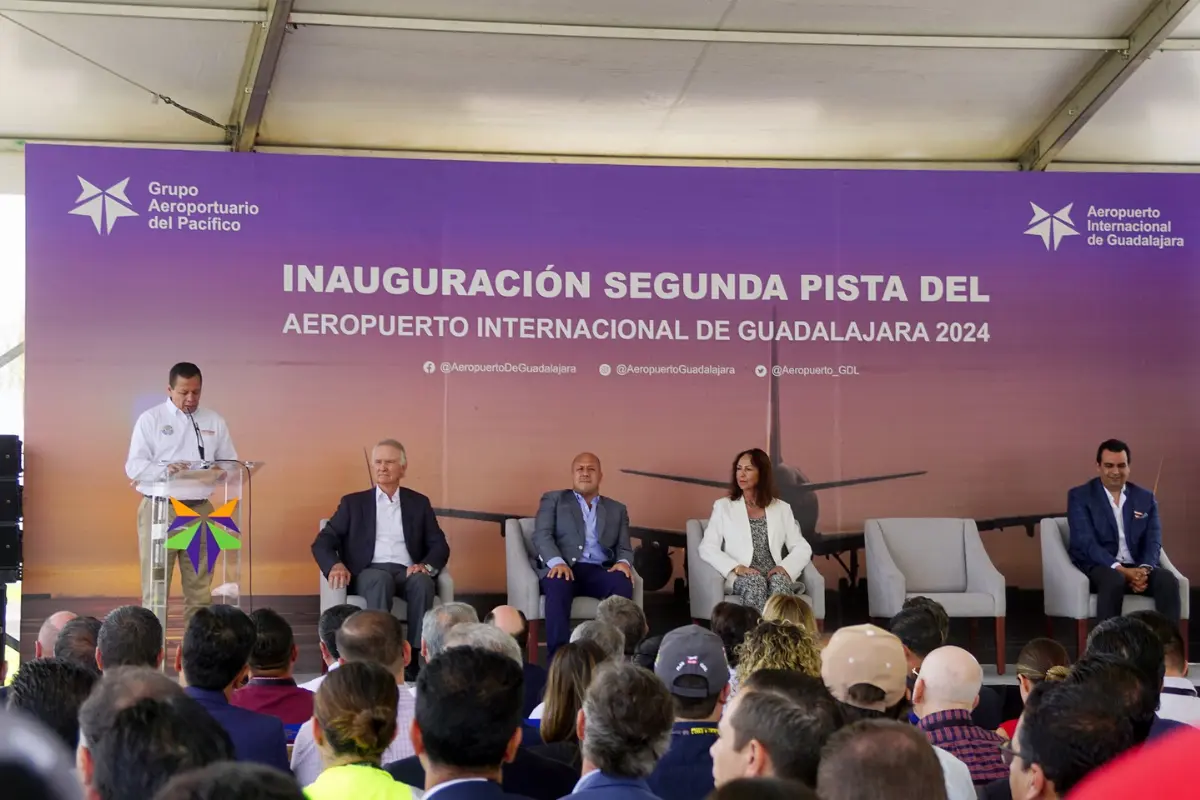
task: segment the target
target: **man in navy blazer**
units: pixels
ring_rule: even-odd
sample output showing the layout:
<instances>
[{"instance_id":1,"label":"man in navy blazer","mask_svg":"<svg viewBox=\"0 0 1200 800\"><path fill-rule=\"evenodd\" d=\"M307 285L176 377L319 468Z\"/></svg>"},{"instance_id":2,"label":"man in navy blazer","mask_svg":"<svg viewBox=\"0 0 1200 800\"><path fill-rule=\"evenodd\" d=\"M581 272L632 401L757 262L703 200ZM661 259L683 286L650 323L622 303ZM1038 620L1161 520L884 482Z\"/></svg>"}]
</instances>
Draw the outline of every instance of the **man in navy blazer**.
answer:
<instances>
[{"instance_id":1,"label":"man in navy blazer","mask_svg":"<svg viewBox=\"0 0 1200 800\"><path fill-rule=\"evenodd\" d=\"M558 648L569 641L571 604L576 596L585 596L602 600L615 594L632 599L632 550L629 537L629 518L625 505L599 494L602 473L599 459L592 453L581 453L572 461L573 489L548 492L542 496L536 518L533 540L536 556L532 565L539 576L545 603L546 636L549 664Z\"/></svg>"},{"instance_id":2,"label":"man in navy blazer","mask_svg":"<svg viewBox=\"0 0 1200 800\"><path fill-rule=\"evenodd\" d=\"M236 607L224 605L200 607L189 620L178 657L181 662L185 693L197 701L229 733L238 760L259 763L290 772L283 724L278 718L233 706L230 701L233 691L244 682L249 672L248 661L256 640L256 628L250 617Z\"/></svg>"},{"instance_id":3,"label":"man in navy blazer","mask_svg":"<svg viewBox=\"0 0 1200 800\"><path fill-rule=\"evenodd\" d=\"M379 442L372 452L372 469L376 483L376 488L343 496L337 510L317 536L312 546L313 556L333 589L344 589L364 598L368 609L390 612L394 596L403 596L406 602L408 639L414 653L419 652L423 616L432 607L435 594L434 578L446 565L450 556L448 543L427 496L399 485L407 470L407 455L402 443L390 439ZM417 663L415 658L409 669L409 679L415 678Z\"/></svg>"},{"instance_id":4,"label":"man in navy blazer","mask_svg":"<svg viewBox=\"0 0 1200 800\"><path fill-rule=\"evenodd\" d=\"M1092 589L1097 595L1097 619L1101 621L1121 615L1124 597L1128 592L1153 597L1158 611L1177 624L1181 618L1181 602L1177 580L1170 570L1160 568L1161 528L1156 500L1152 492L1129 482L1131 455L1128 444L1111 438L1102 443L1097 450L1098 477L1081 486L1071 489L1068 495L1069 553L1073 564L1088 577Z\"/></svg>"}]
</instances>

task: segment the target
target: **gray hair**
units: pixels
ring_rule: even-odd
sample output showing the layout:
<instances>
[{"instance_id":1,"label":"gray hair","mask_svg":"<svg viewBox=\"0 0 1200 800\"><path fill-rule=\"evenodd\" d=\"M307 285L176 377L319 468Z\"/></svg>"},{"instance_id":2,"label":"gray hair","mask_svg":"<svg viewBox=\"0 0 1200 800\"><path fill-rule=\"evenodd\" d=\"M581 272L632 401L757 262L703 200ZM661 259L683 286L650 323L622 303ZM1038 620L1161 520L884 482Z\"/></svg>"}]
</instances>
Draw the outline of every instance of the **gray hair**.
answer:
<instances>
[{"instance_id":1,"label":"gray hair","mask_svg":"<svg viewBox=\"0 0 1200 800\"><path fill-rule=\"evenodd\" d=\"M623 658L624 654L625 637L621 630L609 623L598 620L591 620L583 623L574 629L570 637L572 643L584 640L590 640L599 646L604 652L607 660L619 660Z\"/></svg>"},{"instance_id":2,"label":"gray hair","mask_svg":"<svg viewBox=\"0 0 1200 800\"><path fill-rule=\"evenodd\" d=\"M422 640L426 646L428 659L432 659L446 649L445 639L449 631L459 624L480 622L477 613L473 607L468 604L460 602L451 602L433 608L424 615L422 623Z\"/></svg>"},{"instance_id":3,"label":"gray hair","mask_svg":"<svg viewBox=\"0 0 1200 800\"><path fill-rule=\"evenodd\" d=\"M401 466L407 466L407 457L406 450L403 444L394 439L388 438L378 441L371 452L380 447L390 447L400 451L400 462Z\"/></svg>"},{"instance_id":4,"label":"gray hair","mask_svg":"<svg viewBox=\"0 0 1200 800\"><path fill-rule=\"evenodd\" d=\"M89 697L82 705L79 712L80 746L91 747L111 728L118 713L144 699L162 699L185 695L181 687L156 669L140 666L123 666L105 670L100 680L95 684Z\"/></svg>"},{"instance_id":5,"label":"gray hair","mask_svg":"<svg viewBox=\"0 0 1200 800\"><path fill-rule=\"evenodd\" d=\"M606 663L597 670L587 691L583 706L585 720L582 750L584 759L606 774L624 778L643 779L650 775L669 748L674 720L674 709L671 696L665 685L653 672L628 662L616 661Z\"/></svg>"},{"instance_id":6,"label":"gray hair","mask_svg":"<svg viewBox=\"0 0 1200 800\"><path fill-rule=\"evenodd\" d=\"M475 622L468 622L457 625L449 631L445 638L445 650L460 647L469 647L494 652L508 657L524 668L524 661L520 647L513 637L493 625Z\"/></svg>"},{"instance_id":7,"label":"gray hair","mask_svg":"<svg viewBox=\"0 0 1200 800\"><path fill-rule=\"evenodd\" d=\"M599 602L597 609L597 620L611 624L624 634L624 655L633 655L638 645L647 634L648 624L643 610L632 600L619 595L613 595Z\"/></svg>"}]
</instances>

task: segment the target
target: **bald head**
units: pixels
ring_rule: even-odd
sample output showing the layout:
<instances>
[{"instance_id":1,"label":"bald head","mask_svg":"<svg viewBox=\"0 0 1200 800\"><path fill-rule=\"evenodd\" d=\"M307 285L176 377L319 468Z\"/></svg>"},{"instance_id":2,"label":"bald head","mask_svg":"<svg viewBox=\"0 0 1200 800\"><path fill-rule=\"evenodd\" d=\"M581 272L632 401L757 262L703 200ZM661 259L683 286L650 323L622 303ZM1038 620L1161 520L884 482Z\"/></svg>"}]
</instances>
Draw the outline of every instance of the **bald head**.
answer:
<instances>
[{"instance_id":1,"label":"bald head","mask_svg":"<svg viewBox=\"0 0 1200 800\"><path fill-rule=\"evenodd\" d=\"M395 674L402 677L404 669L410 659L411 651L404 637L401 622L389 613L376 610L364 610L356 613L347 618L335 635L340 658L344 662L373 662L385 666Z\"/></svg>"},{"instance_id":2,"label":"bald head","mask_svg":"<svg viewBox=\"0 0 1200 800\"><path fill-rule=\"evenodd\" d=\"M601 467L599 458L595 454L588 452L584 452L576 456L572 463L573 489L582 496L589 500L598 494L602 477Z\"/></svg>"},{"instance_id":3,"label":"bald head","mask_svg":"<svg viewBox=\"0 0 1200 800\"><path fill-rule=\"evenodd\" d=\"M926 656L921 666L918 680L913 691L914 709L920 718L940 711L955 709L971 710L975 707L982 684L983 672L978 662L970 652L956 646L945 646L934 650Z\"/></svg>"},{"instance_id":4,"label":"bald head","mask_svg":"<svg viewBox=\"0 0 1200 800\"><path fill-rule=\"evenodd\" d=\"M493 609L486 620L507 634L516 638L525 630L526 622L520 611L512 606L502 605Z\"/></svg>"},{"instance_id":5,"label":"bald head","mask_svg":"<svg viewBox=\"0 0 1200 800\"><path fill-rule=\"evenodd\" d=\"M35 646L35 658L53 657L55 644L62 629L67 623L78 616L72 611L59 611L49 616L43 623L39 631Z\"/></svg>"}]
</instances>

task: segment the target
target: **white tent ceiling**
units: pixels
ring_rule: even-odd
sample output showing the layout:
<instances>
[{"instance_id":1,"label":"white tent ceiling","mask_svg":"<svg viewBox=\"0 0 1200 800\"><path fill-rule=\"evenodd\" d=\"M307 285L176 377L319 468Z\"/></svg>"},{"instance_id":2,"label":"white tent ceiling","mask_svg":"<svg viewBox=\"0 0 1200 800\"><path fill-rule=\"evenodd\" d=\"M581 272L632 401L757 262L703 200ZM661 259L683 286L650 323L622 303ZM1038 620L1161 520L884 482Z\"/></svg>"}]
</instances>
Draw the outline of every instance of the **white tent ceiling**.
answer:
<instances>
[{"instance_id":1,"label":"white tent ceiling","mask_svg":"<svg viewBox=\"0 0 1200 800\"><path fill-rule=\"evenodd\" d=\"M0 0L0 192L18 180L21 144L37 140L206 146L241 149L385 152L450 156L677 159L741 163L963 166L995 169L1200 168L1200 11L1200 0L481 0L180 0L184 3ZM164 101L163 96L210 119L207 123Z\"/></svg>"}]
</instances>

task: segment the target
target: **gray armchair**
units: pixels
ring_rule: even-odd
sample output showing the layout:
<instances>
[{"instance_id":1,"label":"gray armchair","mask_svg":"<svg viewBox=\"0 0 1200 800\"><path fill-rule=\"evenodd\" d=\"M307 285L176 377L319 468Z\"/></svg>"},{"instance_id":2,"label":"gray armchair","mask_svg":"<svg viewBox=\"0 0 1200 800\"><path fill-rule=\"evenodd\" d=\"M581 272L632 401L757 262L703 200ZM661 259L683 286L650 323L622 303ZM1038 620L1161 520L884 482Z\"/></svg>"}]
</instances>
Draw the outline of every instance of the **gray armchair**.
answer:
<instances>
[{"instance_id":1,"label":"gray armchair","mask_svg":"<svg viewBox=\"0 0 1200 800\"><path fill-rule=\"evenodd\" d=\"M691 617L695 620L710 620L713 608L721 602L741 603L741 597L725 593L725 577L699 556L699 547L709 520L690 519L686 524L689 599ZM804 592L801 596L811 607L819 628L823 630L826 613L825 583L822 575L811 561L804 569L798 583L803 585Z\"/></svg>"},{"instance_id":2,"label":"gray armchair","mask_svg":"<svg viewBox=\"0 0 1200 800\"><path fill-rule=\"evenodd\" d=\"M529 629L527 659L536 663L541 622L545 617L545 603L535 566L537 558L532 539L535 523L535 518L508 519L505 524L506 575L507 583L507 603L524 613L528 621ZM572 603L571 620L589 620L595 618L599 601L593 598L577 597ZM643 582L637 571L633 568L633 600L639 607L643 606Z\"/></svg>"},{"instance_id":3,"label":"gray armchair","mask_svg":"<svg viewBox=\"0 0 1200 800\"><path fill-rule=\"evenodd\" d=\"M995 618L996 665L999 675L1005 672L1005 626L1006 608L1005 579L993 565L984 548L974 520L937 518L867 519L864 527L866 564L870 616L889 619L900 611L905 600L914 596L925 596L940 603L952 618Z\"/></svg>"},{"instance_id":4,"label":"gray armchair","mask_svg":"<svg viewBox=\"0 0 1200 800\"><path fill-rule=\"evenodd\" d=\"M1089 621L1095 617L1097 609L1097 597L1090 590L1088 577L1071 563L1068 550L1070 535L1068 519L1061 518L1043 518L1040 531L1045 611L1048 627L1053 635L1053 618L1061 617L1076 620L1077 655L1081 655L1086 647ZM1189 617L1190 582L1170 561L1164 548L1160 553L1160 567L1170 570L1177 578L1181 595L1181 633L1186 646L1188 640L1187 623ZM1153 598L1134 595L1125 595L1122 614L1137 610L1155 608Z\"/></svg>"},{"instance_id":5,"label":"gray armchair","mask_svg":"<svg viewBox=\"0 0 1200 800\"><path fill-rule=\"evenodd\" d=\"M365 599L358 595L349 595L347 589L333 589L326 578L318 571L320 591L320 609L322 613L330 607L348 603L365 609L366 605ZM440 571L435 579L436 587L435 606L444 603L454 602L454 582L447 568ZM403 620L407 619L407 604L403 598L397 597L393 599L392 614ZM319 522L318 532L325 527L328 520L324 519Z\"/></svg>"}]
</instances>

